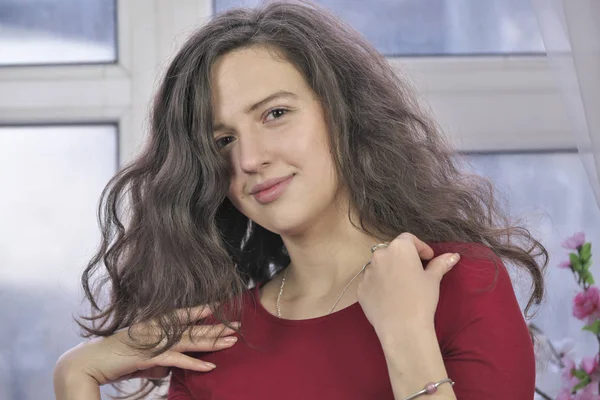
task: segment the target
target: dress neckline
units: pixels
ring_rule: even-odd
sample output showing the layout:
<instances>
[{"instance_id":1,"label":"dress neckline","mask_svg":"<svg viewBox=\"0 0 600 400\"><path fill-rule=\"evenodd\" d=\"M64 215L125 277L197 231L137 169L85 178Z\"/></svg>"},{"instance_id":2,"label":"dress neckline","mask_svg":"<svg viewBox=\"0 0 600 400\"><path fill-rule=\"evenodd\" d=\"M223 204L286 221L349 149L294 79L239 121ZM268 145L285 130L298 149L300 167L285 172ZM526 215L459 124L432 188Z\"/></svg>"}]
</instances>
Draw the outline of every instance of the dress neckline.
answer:
<instances>
[{"instance_id":1,"label":"dress neckline","mask_svg":"<svg viewBox=\"0 0 600 400\"><path fill-rule=\"evenodd\" d=\"M308 319L290 319L280 318L270 313L262 304L260 298L260 288L269 281L265 281L256 285L252 290L252 296L255 303L258 314L260 315L270 322L272 322L280 325L293 326L307 325L319 323L342 317L343 316L355 312L362 311L359 302L357 301L342 309L335 311L330 314Z\"/></svg>"}]
</instances>

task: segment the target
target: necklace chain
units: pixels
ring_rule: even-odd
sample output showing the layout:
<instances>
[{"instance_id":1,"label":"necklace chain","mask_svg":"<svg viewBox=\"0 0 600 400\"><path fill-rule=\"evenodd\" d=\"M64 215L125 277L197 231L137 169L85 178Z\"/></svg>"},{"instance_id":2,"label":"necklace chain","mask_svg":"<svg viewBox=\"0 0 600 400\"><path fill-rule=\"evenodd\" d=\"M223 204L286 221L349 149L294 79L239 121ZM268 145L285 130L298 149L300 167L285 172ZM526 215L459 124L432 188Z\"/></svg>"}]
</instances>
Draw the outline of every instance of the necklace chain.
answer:
<instances>
[{"instance_id":1,"label":"necklace chain","mask_svg":"<svg viewBox=\"0 0 600 400\"><path fill-rule=\"evenodd\" d=\"M364 264L360 270L348 283L342 292L338 297L336 301L331 309L327 315L331 314L344 294L347 290L352 282L357 278L372 261L368 261L368 262ZM280 288L279 294L278 294L276 302L277 316L281 318L280 300L283 293L285 283L288 270L286 267Z\"/></svg>"}]
</instances>

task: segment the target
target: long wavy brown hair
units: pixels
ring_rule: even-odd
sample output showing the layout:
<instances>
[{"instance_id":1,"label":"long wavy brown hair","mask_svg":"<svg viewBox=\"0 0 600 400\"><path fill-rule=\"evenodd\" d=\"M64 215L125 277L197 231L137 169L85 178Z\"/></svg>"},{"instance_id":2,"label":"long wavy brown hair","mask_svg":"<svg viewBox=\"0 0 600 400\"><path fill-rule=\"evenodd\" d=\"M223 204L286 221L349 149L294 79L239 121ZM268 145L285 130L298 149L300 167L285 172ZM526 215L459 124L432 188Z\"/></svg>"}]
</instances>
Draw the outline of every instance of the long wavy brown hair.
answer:
<instances>
[{"instance_id":1,"label":"long wavy brown hair","mask_svg":"<svg viewBox=\"0 0 600 400\"><path fill-rule=\"evenodd\" d=\"M354 225L376 237L391 238L408 231L427 242L467 242L484 244L505 262L527 270L532 279L532 293L525 311L543 299L543 272L549 257L544 247L524 228L513 224L500 208L492 184L485 178L466 172L461 157L449 145L434 121L422 110L408 84L361 35L326 10L305 1L267 3L255 9L234 9L213 17L188 39L166 70L152 108L149 138L142 153L110 180L101 197L99 212L102 243L82 275L82 284L93 311L79 321L87 336L107 336L141 321L157 320L164 332L163 341L139 347L157 355L176 343L194 322L176 315L173 310L198 305L219 303L213 317L228 325L230 320L222 305L236 298L235 309L241 311L241 294L255 283L264 281L289 264L289 258L280 236L256 224L239 212L226 197L229 179L227 166L212 138L211 69L217 59L232 50L249 46L264 46L295 66L303 75L324 108L333 156L339 180L348 190L351 208L359 213Z\"/></svg>"}]
</instances>

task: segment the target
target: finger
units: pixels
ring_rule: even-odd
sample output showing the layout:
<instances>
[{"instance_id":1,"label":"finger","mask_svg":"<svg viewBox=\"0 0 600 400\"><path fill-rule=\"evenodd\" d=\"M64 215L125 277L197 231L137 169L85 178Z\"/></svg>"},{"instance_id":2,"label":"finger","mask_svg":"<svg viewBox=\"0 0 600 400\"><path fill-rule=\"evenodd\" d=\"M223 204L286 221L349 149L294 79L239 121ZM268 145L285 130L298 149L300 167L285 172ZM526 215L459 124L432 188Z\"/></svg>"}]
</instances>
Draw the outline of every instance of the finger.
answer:
<instances>
[{"instance_id":1,"label":"finger","mask_svg":"<svg viewBox=\"0 0 600 400\"><path fill-rule=\"evenodd\" d=\"M187 324L204 319L211 315L216 307L220 303L216 303L213 305L203 305L181 309L177 309L172 312L177 319L183 324ZM159 329L160 325L156 319L142 323L138 323L134 330L137 334L139 330L143 335L143 332L153 329Z\"/></svg>"},{"instance_id":2,"label":"finger","mask_svg":"<svg viewBox=\"0 0 600 400\"><path fill-rule=\"evenodd\" d=\"M175 314L180 320L193 321L197 321L206 318L211 315L216 307L216 305L201 305L199 306L181 309L176 310Z\"/></svg>"},{"instance_id":3,"label":"finger","mask_svg":"<svg viewBox=\"0 0 600 400\"><path fill-rule=\"evenodd\" d=\"M199 325L186 329L183 333L182 338L186 338L198 342L198 340L206 338L207 339L213 340L218 337L230 335L236 332L235 330L227 327L223 324L216 324L214 325ZM162 332L159 327L153 324L138 324L133 327L133 336L138 342L150 344L151 343L158 343L162 341L166 341L166 337ZM234 322L230 324L236 328L241 327L240 322Z\"/></svg>"},{"instance_id":4,"label":"finger","mask_svg":"<svg viewBox=\"0 0 600 400\"><path fill-rule=\"evenodd\" d=\"M183 369L204 372L214 369L213 364L197 359L175 351L168 351L150 360L151 364L167 367L175 367Z\"/></svg>"},{"instance_id":5,"label":"finger","mask_svg":"<svg viewBox=\"0 0 600 400\"><path fill-rule=\"evenodd\" d=\"M460 255L457 253L447 253L437 257L429 262L425 270L426 272L434 275L440 279L456 265L460 259Z\"/></svg>"},{"instance_id":6,"label":"finger","mask_svg":"<svg viewBox=\"0 0 600 400\"><path fill-rule=\"evenodd\" d=\"M411 241L415 247L420 258L426 260L431 260L434 256L434 252L432 248L413 234L405 232L399 235L397 239Z\"/></svg>"},{"instance_id":7,"label":"finger","mask_svg":"<svg viewBox=\"0 0 600 400\"><path fill-rule=\"evenodd\" d=\"M216 339L214 338L201 338L197 339L186 337L183 338L171 349L178 352L206 352L222 350L231 347L237 343L237 337L233 336L229 336Z\"/></svg>"},{"instance_id":8,"label":"finger","mask_svg":"<svg viewBox=\"0 0 600 400\"><path fill-rule=\"evenodd\" d=\"M237 332L233 329L229 328L222 324L217 325L206 325L193 327L185 331L179 342L173 346L173 350L181 352L198 351L209 351L222 349L230 346L236 343L237 337L231 335ZM231 324L235 327L240 327L240 322L235 322Z\"/></svg>"},{"instance_id":9,"label":"finger","mask_svg":"<svg viewBox=\"0 0 600 400\"><path fill-rule=\"evenodd\" d=\"M223 324L218 324L214 325L200 325L187 329L184 333L184 337L189 337L189 336L197 338L201 337L214 338L222 336L229 335L236 332L235 330L227 327ZM239 322L234 322L230 324L235 328L239 328L241 326Z\"/></svg>"}]
</instances>

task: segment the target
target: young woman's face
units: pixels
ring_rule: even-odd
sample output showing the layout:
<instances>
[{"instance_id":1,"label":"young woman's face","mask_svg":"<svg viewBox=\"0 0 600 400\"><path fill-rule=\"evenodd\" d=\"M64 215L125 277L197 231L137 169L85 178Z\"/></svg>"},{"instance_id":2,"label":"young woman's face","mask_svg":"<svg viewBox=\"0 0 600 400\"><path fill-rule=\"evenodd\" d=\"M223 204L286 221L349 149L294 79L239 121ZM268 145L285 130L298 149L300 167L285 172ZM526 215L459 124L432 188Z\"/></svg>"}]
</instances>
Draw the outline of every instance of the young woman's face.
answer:
<instances>
[{"instance_id":1,"label":"young woman's face","mask_svg":"<svg viewBox=\"0 0 600 400\"><path fill-rule=\"evenodd\" d=\"M267 49L257 47L234 50L222 56L215 64L212 71L212 91L214 139L223 155L228 161L230 172L229 198L239 211L258 224L271 231L283 235L300 234L310 227L328 220L327 215L335 212L335 203L337 192L337 180L328 142L328 132L321 105L303 77L292 64L274 56Z\"/></svg>"}]
</instances>

